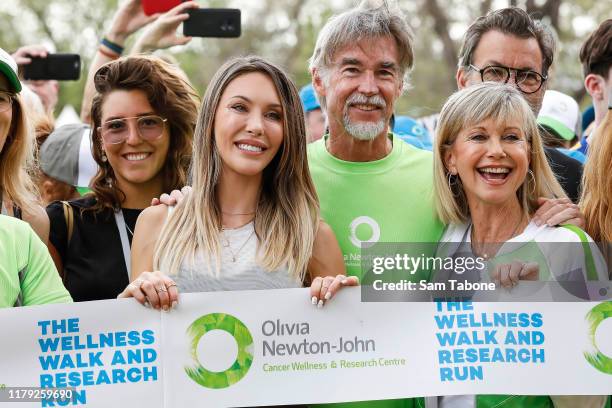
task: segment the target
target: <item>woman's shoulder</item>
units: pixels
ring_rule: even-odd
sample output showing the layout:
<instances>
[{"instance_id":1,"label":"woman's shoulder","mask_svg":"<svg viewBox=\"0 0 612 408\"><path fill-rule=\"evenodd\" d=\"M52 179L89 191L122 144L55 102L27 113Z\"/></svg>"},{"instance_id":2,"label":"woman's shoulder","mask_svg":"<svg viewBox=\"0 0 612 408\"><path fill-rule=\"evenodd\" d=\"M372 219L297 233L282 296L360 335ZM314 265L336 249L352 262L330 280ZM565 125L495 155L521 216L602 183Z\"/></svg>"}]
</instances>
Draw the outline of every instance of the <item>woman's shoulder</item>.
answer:
<instances>
[{"instance_id":1,"label":"woman's shoulder","mask_svg":"<svg viewBox=\"0 0 612 408\"><path fill-rule=\"evenodd\" d=\"M153 225L159 226L159 223L163 223L168 216L170 212L172 207L169 207L163 204L158 204L160 205L151 206L143 210L140 214L138 218L138 223L155 224Z\"/></svg>"},{"instance_id":2,"label":"woman's shoulder","mask_svg":"<svg viewBox=\"0 0 612 408\"><path fill-rule=\"evenodd\" d=\"M533 239L538 242L563 243L593 242L592 238L587 233L577 226L570 224L563 224L565 225L552 226L544 225L539 227L530 225L533 230Z\"/></svg>"},{"instance_id":3,"label":"woman's shoulder","mask_svg":"<svg viewBox=\"0 0 612 408\"><path fill-rule=\"evenodd\" d=\"M149 207L143 210L138 217L136 225L136 230L139 236L145 236L155 240L157 239L169 215L171 207L161 204Z\"/></svg>"}]
</instances>

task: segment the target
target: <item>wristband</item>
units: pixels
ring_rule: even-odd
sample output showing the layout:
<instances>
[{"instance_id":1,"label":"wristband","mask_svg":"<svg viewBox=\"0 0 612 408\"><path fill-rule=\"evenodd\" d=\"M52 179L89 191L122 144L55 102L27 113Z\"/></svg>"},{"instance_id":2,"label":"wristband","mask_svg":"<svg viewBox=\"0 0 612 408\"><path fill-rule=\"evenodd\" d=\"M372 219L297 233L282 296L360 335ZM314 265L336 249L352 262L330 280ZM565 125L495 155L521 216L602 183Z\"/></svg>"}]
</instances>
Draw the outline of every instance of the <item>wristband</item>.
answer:
<instances>
[{"instance_id":1,"label":"wristband","mask_svg":"<svg viewBox=\"0 0 612 408\"><path fill-rule=\"evenodd\" d=\"M101 47L99 47L98 50L102 55L106 56L106 57L114 60L119 58L120 56L120 55L109 52L105 50Z\"/></svg>"},{"instance_id":2,"label":"wristband","mask_svg":"<svg viewBox=\"0 0 612 408\"><path fill-rule=\"evenodd\" d=\"M123 52L125 48L109 40L105 37L101 39L101 44L105 46L120 56Z\"/></svg>"}]
</instances>

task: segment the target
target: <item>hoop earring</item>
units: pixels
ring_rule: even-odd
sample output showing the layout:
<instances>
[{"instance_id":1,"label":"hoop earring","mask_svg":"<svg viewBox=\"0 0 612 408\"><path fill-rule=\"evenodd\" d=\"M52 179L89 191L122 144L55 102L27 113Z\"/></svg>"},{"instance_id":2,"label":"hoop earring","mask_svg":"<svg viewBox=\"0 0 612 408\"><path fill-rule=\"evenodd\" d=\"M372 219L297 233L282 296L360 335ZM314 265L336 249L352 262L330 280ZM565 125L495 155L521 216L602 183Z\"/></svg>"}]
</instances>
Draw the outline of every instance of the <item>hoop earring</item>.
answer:
<instances>
[{"instance_id":1,"label":"hoop earring","mask_svg":"<svg viewBox=\"0 0 612 408\"><path fill-rule=\"evenodd\" d=\"M532 181L531 186L530 193L532 196L535 195L536 191L535 192L536 186L536 181L535 176L531 169L528 169L528 175L531 179Z\"/></svg>"},{"instance_id":2,"label":"hoop earring","mask_svg":"<svg viewBox=\"0 0 612 408\"><path fill-rule=\"evenodd\" d=\"M453 195L453 196L457 197L459 194L454 191L453 186L458 186L460 183L458 176L458 175L450 173L447 173L447 178L449 189ZM453 181L451 179L454 177Z\"/></svg>"}]
</instances>

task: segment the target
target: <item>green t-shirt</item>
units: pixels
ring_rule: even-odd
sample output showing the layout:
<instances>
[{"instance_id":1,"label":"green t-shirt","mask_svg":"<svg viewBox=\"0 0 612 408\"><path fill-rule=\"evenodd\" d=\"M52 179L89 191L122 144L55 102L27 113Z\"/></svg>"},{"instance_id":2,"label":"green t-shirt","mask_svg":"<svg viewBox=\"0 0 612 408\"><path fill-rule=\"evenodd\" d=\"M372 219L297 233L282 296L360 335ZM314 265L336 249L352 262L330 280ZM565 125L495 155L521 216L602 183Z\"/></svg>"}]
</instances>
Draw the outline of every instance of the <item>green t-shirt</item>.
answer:
<instances>
[{"instance_id":1,"label":"green t-shirt","mask_svg":"<svg viewBox=\"0 0 612 408\"><path fill-rule=\"evenodd\" d=\"M433 157L431 152L419 149L392 136L393 148L390 154L380 160L368 162L348 162L336 158L327 151L324 138L308 145L308 163L320 203L322 218L333 230L343 253L348 274L362 278L361 273L361 246L363 242L398 243L437 243L442 235L444 226L437 217L434 204L433 181Z\"/></svg>"},{"instance_id":2,"label":"green t-shirt","mask_svg":"<svg viewBox=\"0 0 612 408\"><path fill-rule=\"evenodd\" d=\"M12 217L0 215L0 308L55 303L68 303L73 302L68 292L64 287L47 248L27 223Z\"/></svg>"},{"instance_id":3,"label":"green t-shirt","mask_svg":"<svg viewBox=\"0 0 612 408\"><path fill-rule=\"evenodd\" d=\"M325 144L326 137L310 144L308 148L308 163L320 203L322 218L333 230L343 253L348 274L361 277L361 241L394 243L411 242L428 242L437 243L442 234L444 226L436 215L433 191L433 157L431 152L418 149L392 136L393 146L391 153L381 160L369 162L348 162L336 158L327 151ZM326 406L352 408L410 408L422 406L423 399L402 399L400 400L368 401L351 403L331 404Z\"/></svg>"}]
</instances>

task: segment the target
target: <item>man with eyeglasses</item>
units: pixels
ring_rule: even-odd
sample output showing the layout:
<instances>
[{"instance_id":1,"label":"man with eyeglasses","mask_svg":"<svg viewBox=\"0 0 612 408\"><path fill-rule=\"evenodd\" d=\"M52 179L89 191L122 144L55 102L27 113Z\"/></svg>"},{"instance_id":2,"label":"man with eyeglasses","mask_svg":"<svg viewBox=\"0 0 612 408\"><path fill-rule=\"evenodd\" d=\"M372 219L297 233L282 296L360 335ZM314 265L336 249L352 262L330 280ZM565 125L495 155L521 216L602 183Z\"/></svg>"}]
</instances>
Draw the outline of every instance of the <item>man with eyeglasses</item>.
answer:
<instances>
[{"instance_id":1,"label":"man with eyeglasses","mask_svg":"<svg viewBox=\"0 0 612 408\"><path fill-rule=\"evenodd\" d=\"M540 21L532 19L525 11L514 7L494 11L475 20L465 34L459 57L458 69L456 75L457 84L459 89L484 81L505 82L517 87L529 103L536 117L541 108L547 85L549 70L553 62L555 47L555 40L549 28ZM545 151L551 168L570 199L575 203L578 201L582 167L579 161L570 158L553 148L546 147Z\"/></svg>"}]
</instances>

